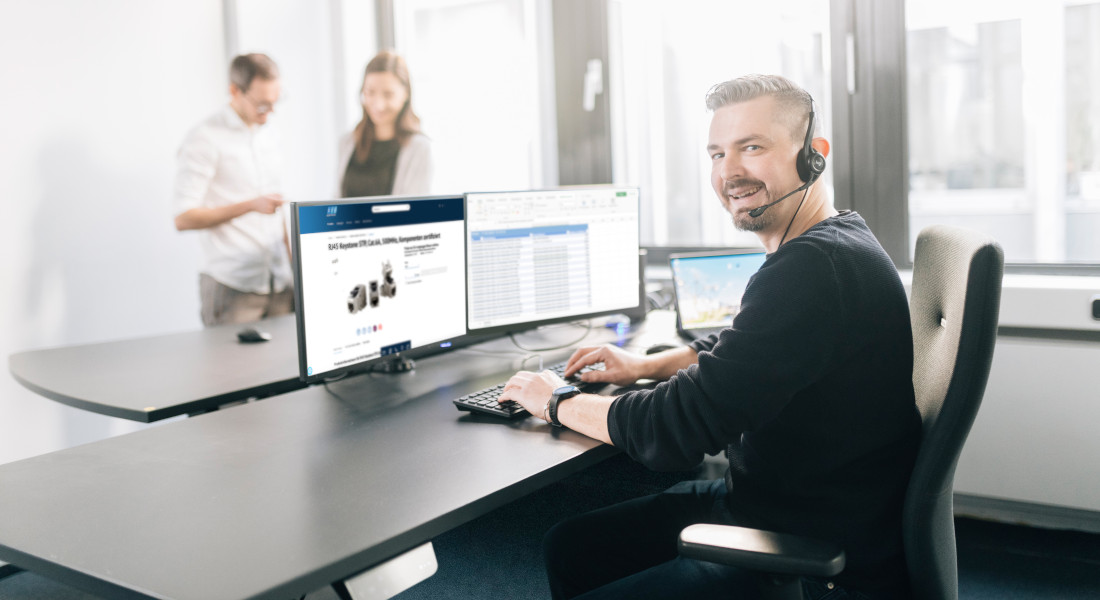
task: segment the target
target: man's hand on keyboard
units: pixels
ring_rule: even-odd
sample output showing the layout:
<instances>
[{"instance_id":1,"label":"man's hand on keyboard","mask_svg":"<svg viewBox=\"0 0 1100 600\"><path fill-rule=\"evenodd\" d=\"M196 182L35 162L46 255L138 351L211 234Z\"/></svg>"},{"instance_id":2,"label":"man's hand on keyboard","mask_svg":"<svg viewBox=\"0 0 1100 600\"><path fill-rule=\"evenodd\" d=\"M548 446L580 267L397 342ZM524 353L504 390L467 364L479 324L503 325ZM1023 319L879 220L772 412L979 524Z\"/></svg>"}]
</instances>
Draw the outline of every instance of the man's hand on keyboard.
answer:
<instances>
[{"instance_id":1,"label":"man's hand on keyboard","mask_svg":"<svg viewBox=\"0 0 1100 600\"><path fill-rule=\"evenodd\" d=\"M616 346L605 344L606 345L582 347L576 350L567 362L564 374L567 378L589 365L596 363L603 363L603 370L589 372L581 374L581 380L587 382L595 382L610 383L622 386L633 384L639 379L647 376L645 357L624 350Z\"/></svg>"},{"instance_id":2,"label":"man's hand on keyboard","mask_svg":"<svg viewBox=\"0 0 1100 600\"><path fill-rule=\"evenodd\" d=\"M501 402L511 400L519 403L532 415L547 421L548 415L544 414L547 403L556 388L569 384L554 373L548 370L540 373L521 371L515 374L507 383L499 398Z\"/></svg>"}]
</instances>

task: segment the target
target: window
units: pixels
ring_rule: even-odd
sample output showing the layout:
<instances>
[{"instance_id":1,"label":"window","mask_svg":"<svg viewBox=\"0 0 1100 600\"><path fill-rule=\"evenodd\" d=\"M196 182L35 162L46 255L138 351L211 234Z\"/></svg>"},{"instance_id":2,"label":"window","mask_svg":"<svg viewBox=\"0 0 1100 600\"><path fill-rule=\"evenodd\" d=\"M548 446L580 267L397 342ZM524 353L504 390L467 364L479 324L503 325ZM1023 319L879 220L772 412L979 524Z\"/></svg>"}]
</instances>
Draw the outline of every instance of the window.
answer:
<instances>
[{"instance_id":1,"label":"window","mask_svg":"<svg viewBox=\"0 0 1100 600\"><path fill-rule=\"evenodd\" d=\"M1100 2L1065 6L1066 92L1065 96L1066 116L1065 130L1066 134L1066 259L1073 261L1100 262L1100 151L1100 39L1096 34L1100 29Z\"/></svg>"},{"instance_id":2,"label":"window","mask_svg":"<svg viewBox=\"0 0 1100 600\"><path fill-rule=\"evenodd\" d=\"M641 186L643 245L714 246L759 246L756 235L735 230L709 185L710 163L705 151L710 119L704 103L706 91L717 83L750 73L777 73L790 78L815 96L817 118L821 120L826 137L830 137L829 3L812 0L793 0L777 3L732 2L728 0L694 0L675 3L637 0L611 0L609 7L609 33L613 175L615 183ZM832 192L832 171L830 167L821 182Z\"/></svg>"},{"instance_id":3,"label":"window","mask_svg":"<svg viewBox=\"0 0 1100 600\"><path fill-rule=\"evenodd\" d=\"M1002 242L1008 263L1100 263L1100 140L1100 43L1094 33L1100 30L1100 3L1080 1L972 3L922 0L906 2L909 201L909 245L911 258L917 232L932 223L949 223L985 231Z\"/></svg>"},{"instance_id":4,"label":"window","mask_svg":"<svg viewBox=\"0 0 1100 600\"><path fill-rule=\"evenodd\" d=\"M415 108L421 118L424 132L434 141L436 187L440 192L533 189L556 184L556 173L548 173L548 138L552 140L553 106L544 100L547 88L552 89L553 72L543 64L549 54L539 51L548 34L549 18L538 13L543 5L532 0L408 0L394 3L395 49L405 56L409 66Z\"/></svg>"}]
</instances>

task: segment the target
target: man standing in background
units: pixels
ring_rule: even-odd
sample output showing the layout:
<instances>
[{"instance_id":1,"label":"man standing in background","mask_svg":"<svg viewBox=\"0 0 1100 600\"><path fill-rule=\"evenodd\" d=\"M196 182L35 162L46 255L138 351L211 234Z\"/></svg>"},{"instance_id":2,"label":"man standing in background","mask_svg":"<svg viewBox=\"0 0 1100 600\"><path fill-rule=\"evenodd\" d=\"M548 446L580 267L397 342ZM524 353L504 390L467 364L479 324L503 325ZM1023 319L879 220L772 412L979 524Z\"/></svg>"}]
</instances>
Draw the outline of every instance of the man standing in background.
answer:
<instances>
[{"instance_id":1,"label":"man standing in background","mask_svg":"<svg viewBox=\"0 0 1100 600\"><path fill-rule=\"evenodd\" d=\"M201 317L205 326L253 321L294 311L288 238L279 185L279 157L273 133L264 127L281 95L277 64L264 54L248 54L234 57L229 70L230 103L207 118L189 133L178 152L174 193L175 225L178 231L201 230L203 258L200 276Z\"/></svg>"}]
</instances>

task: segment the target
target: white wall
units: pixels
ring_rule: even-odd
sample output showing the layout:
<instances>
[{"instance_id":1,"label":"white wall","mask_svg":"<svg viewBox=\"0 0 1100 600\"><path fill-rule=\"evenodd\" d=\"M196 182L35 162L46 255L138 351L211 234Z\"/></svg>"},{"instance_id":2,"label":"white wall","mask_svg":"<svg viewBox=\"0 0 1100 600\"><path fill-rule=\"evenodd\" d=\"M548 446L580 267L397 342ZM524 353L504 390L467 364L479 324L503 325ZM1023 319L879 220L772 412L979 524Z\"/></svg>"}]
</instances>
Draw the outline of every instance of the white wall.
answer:
<instances>
[{"instance_id":1,"label":"white wall","mask_svg":"<svg viewBox=\"0 0 1100 600\"><path fill-rule=\"evenodd\" d=\"M373 3L368 0L335 0L326 4L293 0L161 0L153 3L128 0L0 2L0 196L5 232L0 238L0 356L34 348L105 341L199 328L197 234L174 231L171 198L176 150L189 128L228 101L227 64L231 52L258 51L270 53L281 66L285 96L269 126L280 128L285 160L284 195L291 199L325 198L335 191L336 136L349 126L336 96L346 90L337 72L351 49L368 57L355 57L354 94L366 60L374 51ZM0 464L137 429L142 425L66 407L25 390L7 372L0 376ZM226 37L223 3L237 19ZM353 39L345 46L333 23L339 21ZM226 39L236 40L238 48L226 48Z\"/></svg>"},{"instance_id":2,"label":"white wall","mask_svg":"<svg viewBox=\"0 0 1100 600\"><path fill-rule=\"evenodd\" d=\"M989 382L981 408L961 457L956 476L955 491L984 497L1095 511L1100 511L1100 438L1095 431L1100 419L1100 345L1095 342L1051 341L1003 337L998 340Z\"/></svg>"},{"instance_id":3,"label":"white wall","mask_svg":"<svg viewBox=\"0 0 1100 600\"><path fill-rule=\"evenodd\" d=\"M342 49L333 33L332 20L341 3L311 2L300 0L236 0L236 48L229 49L231 53L261 52L267 54L279 65L283 98L276 108L284 168L282 176L283 196L289 200L317 200L330 198L337 194L336 171L337 137L349 129L343 117L336 111L337 91L344 92L337 66L342 56Z\"/></svg>"},{"instance_id":4,"label":"white wall","mask_svg":"<svg viewBox=\"0 0 1100 600\"><path fill-rule=\"evenodd\" d=\"M1095 432L1100 419L1100 346L1096 341L1048 340L1013 336L998 337L990 377L981 408L958 464L955 491L984 497L1100 512L1100 437ZM1091 298L1100 294L1100 277L1050 277L1006 275L1002 295L1000 322L1001 327L1100 332L1100 321L1091 320Z\"/></svg>"},{"instance_id":5,"label":"white wall","mask_svg":"<svg viewBox=\"0 0 1100 600\"><path fill-rule=\"evenodd\" d=\"M1095 341L1030 337L1040 331L1085 332L1086 336L1100 331L1100 321L1091 319L1091 299L1100 293L1100 277L1043 276L1007 274L1004 279L999 324L1014 335L999 335L983 401L958 463L954 485L955 493L969 495L964 512L996 519L1009 519L1031 524L1099 530L1100 524L1100 436L1096 436L1096 425L1100 420L1100 345ZM908 292L913 272L905 270L901 275ZM980 500L1009 501L1014 506L1003 507ZM1034 504L1025 511L1014 503ZM1079 511L1092 511L1097 517Z\"/></svg>"},{"instance_id":6,"label":"white wall","mask_svg":"<svg viewBox=\"0 0 1100 600\"><path fill-rule=\"evenodd\" d=\"M199 327L195 238L174 232L170 203L175 149L187 130L225 98L222 14L218 0L156 2L51 0L42 2L5 2L0 5L0 188L5 232L0 238L0 356L30 348L108 340ZM7 375L0 376L0 463L134 429L133 424L65 407L29 392Z\"/></svg>"}]
</instances>

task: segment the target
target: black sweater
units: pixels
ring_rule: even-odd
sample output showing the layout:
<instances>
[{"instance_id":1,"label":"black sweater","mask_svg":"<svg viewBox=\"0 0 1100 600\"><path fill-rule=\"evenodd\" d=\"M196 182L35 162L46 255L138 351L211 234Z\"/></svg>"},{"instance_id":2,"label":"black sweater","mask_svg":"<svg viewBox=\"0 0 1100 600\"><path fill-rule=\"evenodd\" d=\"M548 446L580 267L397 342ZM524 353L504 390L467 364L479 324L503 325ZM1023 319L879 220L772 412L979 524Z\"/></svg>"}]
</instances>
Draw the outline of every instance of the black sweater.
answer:
<instances>
[{"instance_id":1,"label":"black sweater","mask_svg":"<svg viewBox=\"0 0 1100 600\"><path fill-rule=\"evenodd\" d=\"M869 591L906 581L901 538L901 506L920 438L920 423L912 385L913 347L907 300L896 269L859 214L847 211L817 224L770 255L748 284L732 326L709 339L695 342L699 362L652 389L625 394L613 402L607 421L612 442L636 460L656 470L687 469L726 447L730 465L726 478L731 509L743 524L831 540L845 548L848 565L836 582Z\"/></svg>"}]
</instances>

